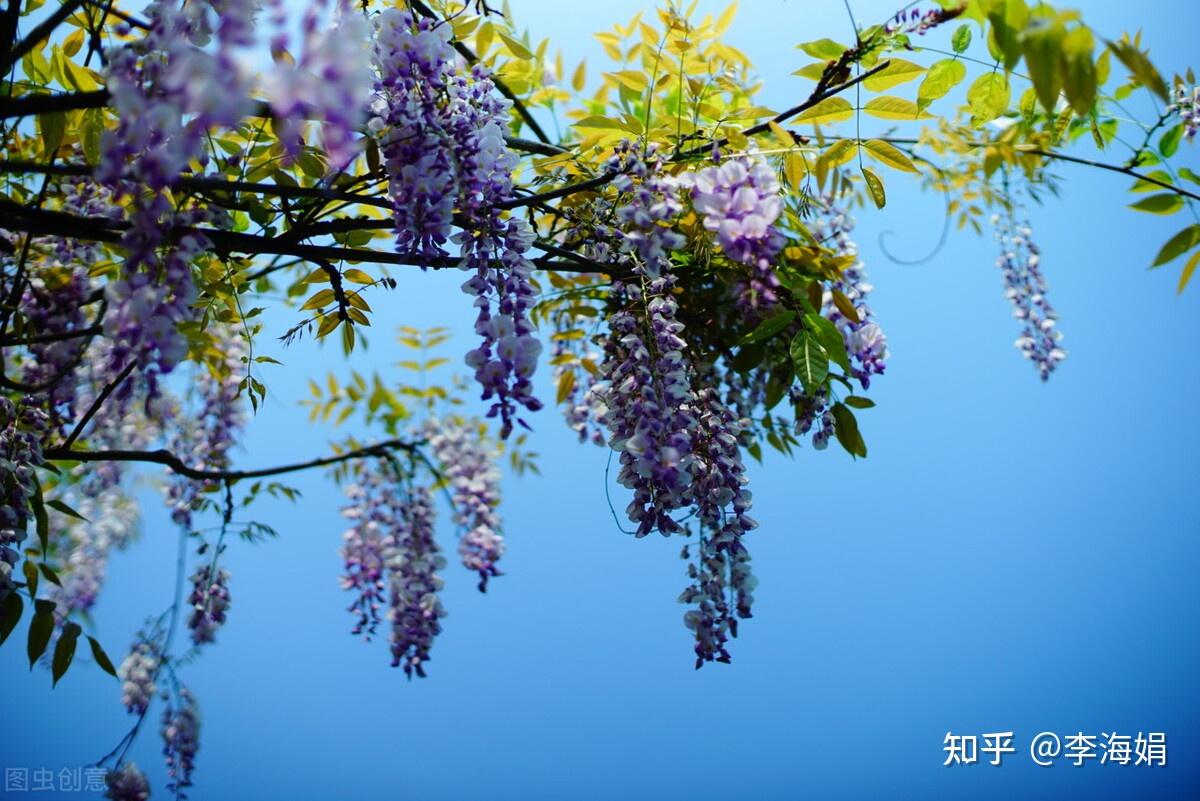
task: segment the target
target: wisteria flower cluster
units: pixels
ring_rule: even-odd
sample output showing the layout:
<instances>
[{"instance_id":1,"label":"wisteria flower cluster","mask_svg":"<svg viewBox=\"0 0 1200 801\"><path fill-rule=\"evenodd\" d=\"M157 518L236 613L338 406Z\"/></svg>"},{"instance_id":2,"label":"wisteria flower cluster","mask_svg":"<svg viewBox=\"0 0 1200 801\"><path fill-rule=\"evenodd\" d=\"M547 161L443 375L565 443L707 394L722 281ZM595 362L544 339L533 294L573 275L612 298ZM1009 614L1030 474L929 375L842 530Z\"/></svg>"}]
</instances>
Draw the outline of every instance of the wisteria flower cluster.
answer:
<instances>
[{"instance_id":1,"label":"wisteria flower cluster","mask_svg":"<svg viewBox=\"0 0 1200 801\"><path fill-rule=\"evenodd\" d=\"M1033 239L1032 229L1028 223L1017 223L1011 213L994 215L992 220L1001 250L997 263L1004 279L1005 293L1013 308L1013 315L1022 325L1021 335L1013 343L1034 366L1044 382L1065 358L1067 354L1059 345L1063 336L1057 327L1058 315L1047 299L1047 285L1040 264L1040 251Z\"/></svg>"},{"instance_id":2,"label":"wisteria flower cluster","mask_svg":"<svg viewBox=\"0 0 1200 801\"><path fill-rule=\"evenodd\" d=\"M774 270L774 264L787 238L775 225L783 209L780 184L773 170L762 157L739 157L728 159L721 164L679 176L681 185L690 190L693 207L702 215L704 227L713 233L728 258L751 267L751 277L746 291L739 294L739 302L753 310L770 308L777 303L779 282Z\"/></svg>"},{"instance_id":3,"label":"wisteria flower cluster","mask_svg":"<svg viewBox=\"0 0 1200 801\"><path fill-rule=\"evenodd\" d=\"M401 509L401 523L387 557L391 596L389 615L392 631L391 638L392 666L402 666L407 676L425 677L424 663L428 661L433 640L441 630L439 619L445 615L438 594L442 587L442 581L437 573L445 564L435 538L435 511L429 489L417 486Z\"/></svg>"},{"instance_id":4,"label":"wisteria flower cluster","mask_svg":"<svg viewBox=\"0 0 1200 801\"><path fill-rule=\"evenodd\" d=\"M884 373L889 354L886 335L875 320L866 299L874 287L869 283L863 262L859 258L857 245L851 237L855 221L831 199L827 199L816 226L822 241L839 255L851 261L838 279L832 282L823 297L822 314L832 321L842 333L847 353L851 359L854 376L865 388L869 387L871 376ZM850 319L838 307L834 300L833 291L838 291L853 305L857 319Z\"/></svg>"},{"instance_id":5,"label":"wisteria flower cluster","mask_svg":"<svg viewBox=\"0 0 1200 801\"><path fill-rule=\"evenodd\" d=\"M106 791L104 797L114 801L146 801L150 796L150 788L148 780L134 762L128 762L118 768L108 771L105 776Z\"/></svg>"},{"instance_id":6,"label":"wisteria flower cluster","mask_svg":"<svg viewBox=\"0 0 1200 801\"><path fill-rule=\"evenodd\" d=\"M130 652L118 668L118 676L121 681L122 703L130 713L139 716L145 713L154 697L157 688L155 683L161 661L156 647L146 639L139 639L134 644Z\"/></svg>"},{"instance_id":7,"label":"wisteria flower cluster","mask_svg":"<svg viewBox=\"0 0 1200 801\"><path fill-rule=\"evenodd\" d=\"M194 696L185 686L178 690L177 705L171 703L164 709L161 731L164 758L167 766L168 788L180 797L182 789L192 785L191 779L199 746L200 715Z\"/></svg>"},{"instance_id":8,"label":"wisteria flower cluster","mask_svg":"<svg viewBox=\"0 0 1200 801\"><path fill-rule=\"evenodd\" d=\"M230 452L239 439L247 421L247 402L240 389L247 372L248 348L242 331L226 325L216 325L208 329L213 338L211 347L222 355L216 371L202 368L197 372L196 387L201 403L194 414L180 410L177 431L170 448L192 467L202 470L222 470L230 467ZM170 484L167 491L173 521L186 528L191 529L193 512L198 508L206 483L179 477Z\"/></svg>"},{"instance_id":9,"label":"wisteria flower cluster","mask_svg":"<svg viewBox=\"0 0 1200 801\"><path fill-rule=\"evenodd\" d=\"M20 555L18 549L26 536L31 511L30 504L37 490L35 468L43 464L42 442L48 430L48 417L42 409L25 404L17 405L6 397L0 396L0 589L0 598L6 597L13 587L11 576Z\"/></svg>"},{"instance_id":10,"label":"wisteria flower cluster","mask_svg":"<svg viewBox=\"0 0 1200 801\"><path fill-rule=\"evenodd\" d=\"M463 565L479 575L479 591L485 592L490 578L501 575L496 565L505 549L497 507L500 500L499 486L500 472L496 463L496 454L482 439L478 427L464 421L430 421L425 429L429 444L451 496L455 521L462 531L458 548Z\"/></svg>"},{"instance_id":11,"label":"wisteria flower cluster","mask_svg":"<svg viewBox=\"0 0 1200 801\"><path fill-rule=\"evenodd\" d=\"M349 501L342 513L354 523L344 534L341 552L346 565L341 586L357 595L349 610L358 617L352 633L372 635L379 622L386 590L390 626L390 647L393 667L402 666L407 676L425 677L424 664L429 661L433 641L441 631L440 618L446 614L437 595L443 584L438 572L446 565L434 535L435 512L429 490L424 487L401 487L401 476L389 461L381 460L376 470L360 469L347 491Z\"/></svg>"},{"instance_id":12,"label":"wisteria flower cluster","mask_svg":"<svg viewBox=\"0 0 1200 801\"><path fill-rule=\"evenodd\" d=\"M230 605L229 580L229 572L223 567L204 564L191 576L192 590L188 598L188 603L192 611L187 623L193 642L197 645L213 642L217 631L226 622L226 611Z\"/></svg>"},{"instance_id":13,"label":"wisteria flower cluster","mask_svg":"<svg viewBox=\"0 0 1200 801\"><path fill-rule=\"evenodd\" d=\"M369 30L364 15L356 12L348 2L339 0L331 23L326 29L320 29L320 13L327 3L318 1L309 5L301 23L303 38L298 60L280 59L266 77L265 90L280 126L280 140L290 158L298 157L303 143L303 123L306 118L319 120L321 141L331 174L349 165L359 151L357 133L366 117L371 82L368 51ZM276 25L281 29L287 22L282 2L277 2ZM286 34L281 34L272 44L279 53L286 48Z\"/></svg>"},{"instance_id":14,"label":"wisteria flower cluster","mask_svg":"<svg viewBox=\"0 0 1200 801\"><path fill-rule=\"evenodd\" d=\"M1200 86L1193 86L1190 90L1182 84L1177 84L1174 90L1174 102L1170 105L1168 110L1173 110L1177 112L1184 126L1184 135L1190 142L1200 130Z\"/></svg>"},{"instance_id":15,"label":"wisteria flower cluster","mask_svg":"<svg viewBox=\"0 0 1200 801\"><path fill-rule=\"evenodd\" d=\"M525 255L533 243L533 232L523 220L505 216L504 204L514 198L512 174L518 160L505 143L504 130L512 104L498 94L487 69L479 64L464 73L450 42L450 26L392 8L378 17L375 56L379 77L372 128L379 133L394 213L398 250L428 259L445 256L452 226L457 222L463 230L452 238L459 245L463 268L474 273L462 286L478 308L475 329L483 341L465 357L482 389L483 400L495 398L488 415L501 417L501 437L507 437L519 420L518 410L538 411L542 404L533 394L532 378L542 348L529 317L535 294L530 278L533 265Z\"/></svg>"}]
</instances>

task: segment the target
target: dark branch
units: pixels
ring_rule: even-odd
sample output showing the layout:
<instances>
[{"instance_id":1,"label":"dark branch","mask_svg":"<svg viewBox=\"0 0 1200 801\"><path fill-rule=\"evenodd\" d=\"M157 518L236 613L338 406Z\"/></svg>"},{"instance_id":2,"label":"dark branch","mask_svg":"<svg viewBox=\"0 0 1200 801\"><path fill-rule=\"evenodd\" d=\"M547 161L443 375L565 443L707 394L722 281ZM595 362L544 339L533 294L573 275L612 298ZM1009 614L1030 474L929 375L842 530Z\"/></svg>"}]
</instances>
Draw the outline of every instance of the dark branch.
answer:
<instances>
[{"instance_id":1,"label":"dark branch","mask_svg":"<svg viewBox=\"0 0 1200 801\"><path fill-rule=\"evenodd\" d=\"M53 13L37 26L23 39L12 47L0 62L0 74L7 74L12 66L43 40L47 39L57 27L83 5L83 0L66 0Z\"/></svg>"},{"instance_id":2,"label":"dark branch","mask_svg":"<svg viewBox=\"0 0 1200 801\"><path fill-rule=\"evenodd\" d=\"M202 470L189 467L179 457L167 450L140 451L136 450L108 450L92 451L74 450L67 448L50 448L43 453L48 461L104 462L138 462L164 465L179 475L195 480L232 482L244 479L267 477L322 467L361 458L385 456L393 451L399 450L416 453L420 444L396 439L392 439L335 455L314 459L308 461L253 470Z\"/></svg>"}]
</instances>

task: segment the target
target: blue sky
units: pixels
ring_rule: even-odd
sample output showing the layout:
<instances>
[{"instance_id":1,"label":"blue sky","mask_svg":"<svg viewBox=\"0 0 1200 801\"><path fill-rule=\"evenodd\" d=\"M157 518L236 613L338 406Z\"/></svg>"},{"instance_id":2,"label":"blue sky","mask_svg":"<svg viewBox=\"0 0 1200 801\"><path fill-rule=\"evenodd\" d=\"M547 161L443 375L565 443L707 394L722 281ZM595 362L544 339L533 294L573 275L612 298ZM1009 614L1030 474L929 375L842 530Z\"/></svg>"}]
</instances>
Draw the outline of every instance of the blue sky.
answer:
<instances>
[{"instance_id":1,"label":"blue sky","mask_svg":"<svg viewBox=\"0 0 1200 801\"><path fill-rule=\"evenodd\" d=\"M194 798L606 799L1111 798L1188 798L1200 788L1200 711L1195 698L1199 516L1194 499L1200 288L1177 298L1174 270L1146 271L1154 252L1182 223L1129 212L1124 178L1064 165L1065 192L1032 215L1070 357L1045 386L1011 345L1017 332L1001 290L992 237L954 236L933 261L904 267L884 258L878 239L904 257L928 253L940 231L942 202L890 178L885 211L859 214L857 240L876 286L872 304L889 337L892 359L871 393L879 407L860 416L871 457L856 463L835 447L751 468L758 528L750 541L760 588L730 665L694 670L677 594L686 582L677 541L629 538L616 531L604 498L605 451L576 445L553 409L535 420L543 476L505 479L506 574L482 597L462 569L447 568L446 619L426 681L410 683L389 665L383 644L356 642L338 585L341 493L318 474L295 478L305 497L297 506L263 503L256 515L281 531L276 542L230 549L233 606L218 643L184 674L205 714ZM29 674L16 639L0 652L0 680L7 688L0 765L57 768L94 761L128 728L116 683L91 666L76 666L54 692L44 671ZM838 2L745 1L728 37L751 56L767 83L763 102L783 108L811 86L787 74L807 62L795 42L851 35ZM117 659L143 618L170 603L176 533L161 509L150 506L140 543L115 558L96 614L98 635ZM272 370L267 408L254 422L239 463L255 466L314 456L339 432L304 428L307 370L337 363L309 341L284 349L263 339L287 367ZM370 351L355 355L353 367L387 371L399 355L389 343L388 325L453 325L458 350L469 347L472 312L455 274L407 275L381 309ZM1025 749L1037 731L1099 733L1167 732L1170 767L1033 766ZM629 19L642 1L569 4L512 0L518 20L595 66L602 58L589 33ZM1186 70L1200 16L1185 2L1157 2L1138 20L1164 71ZM943 736L1015 730L1018 750L1002 767L943 768ZM1128 4L1081 2L1092 25L1114 36L1131 24ZM164 792L157 731L147 730L132 753ZM887 18L888 3L858 2L854 12L862 22ZM1182 159L1196 168L1197 145L1183 146ZM292 319L277 314L271 334Z\"/></svg>"}]
</instances>

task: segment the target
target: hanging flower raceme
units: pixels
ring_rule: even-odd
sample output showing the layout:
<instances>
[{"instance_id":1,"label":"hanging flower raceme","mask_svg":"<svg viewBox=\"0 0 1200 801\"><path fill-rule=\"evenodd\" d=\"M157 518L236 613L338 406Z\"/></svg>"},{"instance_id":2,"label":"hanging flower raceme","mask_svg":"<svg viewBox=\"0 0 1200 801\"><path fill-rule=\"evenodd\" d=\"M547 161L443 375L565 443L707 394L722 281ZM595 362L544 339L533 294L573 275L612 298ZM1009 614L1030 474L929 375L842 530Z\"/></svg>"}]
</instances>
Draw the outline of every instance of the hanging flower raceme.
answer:
<instances>
[{"instance_id":1,"label":"hanging flower raceme","mask_svg":"<svg viewBox=\"0 0 1200 801\"><path fill-rule=\"evenodd\" d=\"M0 599L6 597L13 587L11 576L20 554L18 549L26 537L31 511L30 503L37 491L35 468L43 464L42 442L48 431L48 417L42 409L28 405L18 405L0 395Z\"/></svg>"},{"instance_id":2,"label":"hanging flower raceme","mask_svg":"<svg viewBox=\"0 0 1200 801\"><path fill-rule=\"evenodd\" d=\"M1044 382L1068 354L1058 346L1063 336L1057 328L1058 316L1046 297L1047 285L1040 267L1040 251L1032 237L1032 229L1027 222L1018 224L1011 209L1007 214L995 214L992 220L1001 249L997 264L1003 274L1006 296L1013 306L1013 316L1023 324L1021 334L1014 344L1034 365Z\"/></svg>"},{"instance_id":3,"label":"hanging flower raceme","mask_svg":"<svg viewBox=\"0 0 1200 801\"><path fill-rule=\"evenodd\" d=\"M217 631L226 621L226 611L230 604L230 595L228 587L229 572L221 567L213 568L212 564L205 564L196 571L191 578L193 588L187 601L192 611L187 623L193 642L197 645L213 642Z\"/></svg>"},{"instance_id":4,"label":"hanging flower raceme","mask_svg":"<svg viewBox=\"0 0 1200 801\"><path fill-rule=\"evenodd\" d=\"M606 169L620 175L612 184L622 193L616 212L624 237L621 250L638 281L634 282L615 281L611 294L613 307L601 370L603 379L596 392L603 407L602 421L610 431L609 445L621 455L617 481L634 492L626 513L641 537L656 529L665 535L680 530L671 514L687 505L692 463L692 436L695 425L682 324L676 319L677 303L672 294L675 283L668 252L682 246L684 237L663 224L675 219L681 210L676 182L661 172L662 160L651 147L644 157L628 143L621 144Z\"/></svg>"},{"instance_id":5,"label":"hanging flower raceme","mask_svg":"<svg viewBox=\"0 0 1200 801\"><path fill-rule=\"evenodd\" d=\"M1190 90L1182 84L1177 84L1174 91L1174 102L1168 107L1168 111L1173 110L1179 114L1180 119L1184 126L1184 135L1188 140L1192 140L1200 130L1200 86L1193 86Z\"/></svg>"},{"instance_id":6,"label":"hanging flower raceme","mask_svg":"<svg viewBox=\"0 0 1200 801\"><path fill-rule=\"evenodd\" d=\"M150 788L148 780L133 762L129 762L118 768L108 771L104 777L106 788L105 797L113 801L146 801L150 796Z\"/></svg>"},{"instance_id":7,"label":"hanging flower raceme","mask_svg":"<svg viewBox=\"0 0 1200 801\"><path fill-rule=\"evenodd\" d=\"M139 514L138 504L118 485L102 484L85 478L72 488L73 492L67 496L67 505L77 511L82 520L73 518L54 510L48 510L53 531L63 532L57 546L65 553L64 563L59 573L61 583L50 588L49 598L55 601L57 611L62 614L89 612L94 605L104 582L110 551L126 547L137 529Z\"/></svg>"},{"instance_id":8,"label":"hanging flower raceme","mask_svg":"<svg viewBox=\"0 0 1200 801\"><path fill-rule=\"evenodd\" d=\"M429 423L424 431L451 496L455 521L462 531L458 549L463 565L479 575L479 591L485 592L490 578L501 575L496 565L504 552L504 539L500 532L500 520L496 510L500 500L499 489L500 472L495 462L496 454L482 439L479 426L461 421L443 420Z\"/></svg>"},{"instance_id":9,"label":"hanging flower raceme","mask_svg":"<svg viewBox=\"0 0 1200 801\"><path fill-rule=\"evenodd\" d=\"M193 694L185 687L178 690L177 705L169 703L163 713L161 733L168 780L167 788L181 796L181 790L192 785L191 779L199 746L200 715Z\"/></svg>"},{"instance_id":10,"label":"hanging flower raceme","mask_svg":"<svg viewBox=\"0 0 1200 801\"><path fill-rule=\"evenodd\" d=\"M364 16L343 0L338 3L332 23L324 30L320 30L320 16L327 3L322 0L309 5L301 24L303 36L299 58L294 61L280 58L267 76L265 90L279 126L279 138L290 158L297 158L303 144L303 125L306 118L320 121L320 137L331 174L340 171L352 161L359 151L357 132L366 119L371 79L369 65L369 28ZM286 43L285 36L272 44L276 51L282 51Z\"/></svg>"},{"instance_id":11,"label":"hanging flower raceme","mask_svg":"<svg viewBox=\"0 0 1200 801\"><path fill-rule=\"evenodd\" d=\"M463 230L452 238L459 246L463 268L474 273L462 286L478 308L475 329L483 341L465 357L481 387L483 400L494 400L488 414L501 418L501 438L507 437L517 422L520 408L535 412L543 404L532 395L532 378L541 348L528 315L536 297L531 281L532 263L525 255L533 243L533 232L523 220L505 216L503 204L515 198L511 175L518 161L503 139L511 103L499 95L486 67L477 64L468 72L460 71L450 40L450 27L394 8L379 15L375 56L379 77L372 128L379 133L394 211L398 251L424 259L443 257L455 222Z\"/></svg>"},{"instance_id":12,"label":"hanging flower raceme","mask_svg":"<svg viewBox=\"0 0 1200 801\"><path fill-rule=\"evenodd\" d=\"M799 436L806 436L819 422L819 426L812 436L812 444L815 450L824 450L836 433L836 421L833 415L829 397L824 388L811 397L798 387L793 387L789 392L791 400L796 412L794 429Z\"/></svg>"},{"instance_id":13,"label":"hanging flower raceme","mask_svg":"<svg viewBox=\"0 0 1200 801\"><path fill-rule=\"evenodd\" d=\"M352 522L352 526L344 532L341 553L345 566L341 581L342 589L355 592L355 598L348 610L358 618L351 632L356 635L365 633L368 639L374 634L380 619L380 610L385 602L385 551L392 546L391 526L394 522L394 513L388 502L379 472L362 471L346 489L348 502L342 509L342 515Z\"/></svg>"},{"instance_id":14,"label":"hanging flower raceme","mask_svg":"<svg viewBox=\"0 0 1200 801\"><path fill-rule=\"evenodd\" d=\"M424 664L430 660L429 654L434 639L441 631L440 619L445 613L438 595L443 583L437 572L446 565L435 539L435 511L429 489L415 486L399 510L400 522L387 556L390 591L390 610L392 667L401 666L408 677L425 677Z\"/></svg>"},{"instance_id":15,"label":"hanging flower raceme","mask_svg":"<svg viewBox=\"0 0 1200 801\"><path fill-rule=\"evenodd\" d=\"M721 164L681 175L680 182L690 193L695 210L702 216L704 227L713 233L728 258L751 268L751 277L738 299L749 310L769 309L777 303L779 282L774 270L775 263L786 241L785 236L775 225L783 209L780 184L773 169L761 158L739 157L726 160Z\"/></svg>"},{"instance_id":16,"label":"hanging flower raceme","mask_svg":"<svg viewBox=\"0 0 1200 801\"><path fill-rule=\"evenodd\" d=\"M888 356L887 339L881 327L874 320L866 299L873 287L868 281L864 265L858 256L858 247L850 236L855 221L829 198L816 223L816 232L823 244L851 262L825 292L821 313L834 323L842 333L846 349L852 363L853 374L865 388L869 387L871 376L884 373ZM834 291L841 294L854 308L856 319L852 319L840 309L834 299Z\"/></svg>"},{"instance_id":17,"label":"hanging flower raceme","mask_svg":"<svg viewBox=\"0 0 1200 801\"><path fill-rule=\"evenodd\" d=\"M138 715L144 714L153 699L156 689L155 680L159 667L160 659L156 649L147 639L140 639L134 643L131 650L118 669L118 676L121 681L122 703L131 714Z\"/></svg>"},{"instance_id":18,"label":"hanging flower raceme","mask_svg":"<svg viewBox=\"0 0 1200 801\"><path fill-rule=\"evenodd\" d=\"M177 432L171 444L171 450L179 455L190 466L199 470L219 471L230 467L230 452L244 429L248 415L241 385L246 376L247 345L241 331L232 326L220 325L208 329L213 336L212 349L222 354L219 364L214 367L218 374L202 367L198 372L196 385L201 404L194 415L181 410ZM172 481L167 490L173 521L191 530L193 512L198 508L206 487L211 488L212 484L179 477Z\"/></svg>"}]
</instances>

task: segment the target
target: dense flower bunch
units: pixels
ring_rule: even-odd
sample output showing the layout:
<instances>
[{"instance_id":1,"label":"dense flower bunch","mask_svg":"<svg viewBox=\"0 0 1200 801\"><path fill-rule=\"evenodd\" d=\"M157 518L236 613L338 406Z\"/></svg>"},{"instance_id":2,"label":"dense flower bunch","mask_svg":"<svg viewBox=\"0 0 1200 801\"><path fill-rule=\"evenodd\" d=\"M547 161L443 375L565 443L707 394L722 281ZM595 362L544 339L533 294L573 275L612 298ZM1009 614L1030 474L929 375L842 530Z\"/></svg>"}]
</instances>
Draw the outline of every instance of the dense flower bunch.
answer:
<instances>
[{"instance_id":1,"label":"dense flower bunch","mask_svg":"<svg viewBox=\"0 0 1200 801\"><path fill-rule=\"evenodd\" d=\"M863 263L858 257L858 247L850 236L855 221L829 198L817 222L817 230L824 244L852 262L844 268L839 279L831 283L824 295L822 313L835 324L842 333L847 352L851 360L854 375L865 388L869 387L871 376L884 373L888 356L887 339L881 328L872 318L872 312L866 301L867 296L872 290ZM847 318L834 301L833 291L839 291L853 306L858 320Z\"/></svg>"},{"instance_id":2,"label":"dense flower bunch","mask_svg":"<svg viewBox=\"0 0 1200 801\"><path fill-rule=\"evenodd\" d=\"M226 621L226 611L230 604L230 595L228 587L229 573L225 568L204 564L191 576L192 590L187 601L192 610L188 623L192 641L197 645L213 642L217 631Z\"/></svg>"},{"instance_id":3,"label":"dense flower bunch","mask_svg":"<svg viewBox=\"0 0 1200 801\"><path fill-rule=\"evenodd\" d=\"M885 25L886 32L893 34L912 34L923 35L931 29L961 14L963 7L947 9L937 8L922 12L919 8L896 14L894 18Z\"/></svg>"},{"instance_id":4,"label":"dense flower bunch","mask_svg":"<svg viewBox=\"0 0 1200 801\"><path fill-rule=\"evenodd\" d=\"M390 646L393 666L402 666L407 677L425 677L424 665L430 658L429 653L434 639L441 631L440 618L446 615L438 596L443 583L436 571L446 565L436 542L434 529L435 511L429 489L415 486L400 511L400 524L396 532L394 544L388 549L387 562L391 595L389 617L391 628Z\"/></svg>"},{"instance_id":5,"label":"dense flower bunch","mask_svg":"<svg viewBox=\"0 0 1200 801\"><path fill-rule=\"evenodd\" d=\"M804 436L813 430L814 426L818 426L811 439L814 449L823 450L827 448L830 441L836 434L836 425L827 391L822 390L811 396L798 387L793 387L790 391L791 400L796 411L794 430L798 435Z\"/></svg>"},{"instance_id":6,"label":"dense flower bunch","mask_svg":"<svg viewBox=\"0 0 1200 801\"><path fill-rule=\"evenodd\" d=\"M241 332L231 326L213 326L209 330L213 337L212 348L221 354L220 364L215 366L219 374L214 374L213 370L201 368L196 379L197 392L200 397L200 406L195 415L181 412L176 435L170 446L188 465L201 470L221 470L230 467L230 451L237 442L247 420L246 402L241 392L241 385L246 374L247 346ZM179 477L172 482L167 491L174 521L189 530L192 526L192 514L200 502L206 483Z\"/></svg>"},{"instance_id":7,"label":"dense flower bunch","mask_svg":"<svg viewBox=\"0 0 1200 801\"><path fill-rule=\"evenodd\" d=\"M200 716L195 698L187 688L180 688L178 692L178 707L169 703L163 713L161 733L168 778L168 788L182 798L181 789L192 785L191 778L199 745Z\"/></svg>"},{"instance_id":8,"label":"dense flower bunch","mask_svg":"<svg viewBox=\"0 0 1200 801\"><path fill-rule=\"evenodd\" d=\"M566 386L566 395L562 398L564 418L569 428L577 434L581 443L589 441L597 445L604 445L605 437L598 419L600 404L596 390L598 380L597 373L583 366L585 360L594 365L596 354L583 350L579 353L572 352L571 342L566 339L561 326L553 342L551 363L555 365L554 382L561 389Z\"/></svg>"},{"instance_id":9,"label":"dense flower bunch","mask_svg":"<svg viewBox=\"0 0 1200 801\"><path fill-rule=\"evenodd\" d=\"M525 255L533 243L533 232L523 220L505 216L502 205L514 197L511 175L518 160L505 144L504 131L511 104L499 95L486 68L479 64L464 74L450 44L450 27L394 8L378 17L375 58L379 76L372 128L379 133L394 213L398 250L427 259L443 256L455 221L464 230L453 238L460 247L463 268L475 273L462 286L478 308L475 330L482 338L481 345L467 354L467 364L474 369L484 400L495 398L488 415L501 417L501 437L507 437L518 420L518 408L536 411L542 405L532 394L532 378L541 348L528 315L535 295L530 278L532 264Z\"/></svg>"},{"instance_id":10,"label":"dense flower bunch","mask_svg":"<svg viewBox=\"0 0 1200 801\"><path fill-rule=\"evenodd\" d=\"M51 587L49 598L55 601L58 612L64 615L74 612L89 612L94 605L103 584L111 551L125 547L136 533L139 516L139 506L120 485L94 480L84 475L69 496L68 503L84 520L73 519L56 511L50 511L53 530L63 532L57 546L65 551L64 562L59 572L62 585Z\"/></svg>"},{"instance_id":11,"label":"dense flower bunch","mask_svg":"<svg viewBox=\"0 0 1200 801\"><path fill-rule=\"evenodd\" d=\"M235 126L250 109L247 82L231 51L247 41L245 27L234 23L216 26L219 48L215 54L202 49L214 30L203 5L186 8L167 2L154 2L144 11L150 27L143 38L109 50L105 81L119 125L105 134L96 178L119 194L133 195L130 226L120 241L126 252L121 280L109 282L105 289L110 308L104 324L105 334L114 343L118 369L132 358L144 369L168 373L186 356L186 343L176 325L190 318L195 292L191 270L191 259L211 246L205 237L191 230L167 245L172 228L225 220L198 210L177 211L165 191L174 185L193 159L205 164L204 140L212 126ZM222 6L241 5L244 0L232 0Z\"/></svg>"},{"instance_id":12,"label":"dense flower bunch","mask_svg":"<svg viewBox=\"0 0 1200 801\"><path fill-rule=\"evenodd\" d=\"M154 697L156 690L155 681L160 664L160 658L155 647L147 639L138 639L118 669L118 676L121 681L122 703L131 714L140 715L145 713Z\"/></svg>"},{"instance_id":13,"label":"dense flower bunch","mask_svg":"<svg viewBox=\"0 0 1200 801\"><path fill-rule=\"evenodd\" d=\"M301 23L303 38L300 56L294 63L281 57L266 78L265 90L280 127L280 140L291 159L299 155L303 144L303 124L306 118L319 119L321 142L332 172L339 171L348 165L358 153L357 132L366 116L370 81L368 41L369 31L364 15L356 12L348 2L340 1L337 6L332 23L324 30L319 29L319 18L326 2L310 3ZM285 49L286 35L272 43L277 53ZM287 24L285 16L277 22Z\"/></svg>"},{"instance_id":14,"label":"dense flower bunch","mask_svg":"<svg viewBox=\"0 0 1200 801\"><path fill-rule=\"evenodd\" d=\"M1192 140L1200 130L1200 86L1193 86L1189 92L1187 87L1181 84L1177 84L1174 91L1174 101L1167 110L1173 110L1178 113L1183 124L1186 138Z\"/></svg>"},{"instance_id":15,"label":"dense flower bunch","mask_svg":"<svg viewBox=\"0 0 1200 801\"><path fill-rule=\"evenodd\" d=\"M787 238L775 225L783 209L780 184L773 170L763 158L739 157L680 177L681 185L690 190L693 207L702 215L704 227L713 233L728 258L751 268L751 277L744 291L738 294L739 303L752 310L771 308L778 300L779 281L774 271L775 262Z\"/></svg>"},{"instance_id":16,"label":"dense flower bunch","mask_svg":"<svg viewBox=\"0 0 1200 801\"><path fill-rule=\"evenodd\" d=\"M31 510L30 503L37 490L35 468L43 464L42 443L48 429L48 418L44 411L32 406L15 404L6 397L0 395L0 598L7 596L13 585L11 574L20 556L18 549L25 538Z\"/></svg>"},{"instance_id":17,"label":"dense flower bunch","mask_svg":"<svg viewBox=\"0 0 1200 801\"><path fill-rule=\"evenodd\" d=\"M1044 382L1068 354L1058 346L1063 336L1057 328L1058 316L1046 297L1047 285L1040 267L1040 252L1032 237L1032 230L1028 223L1018 224L1011 213L992 216L1001 252L996 262L1003 275L1006 296L1012 304L1014 317L1022 323L1021 336L1013 343L1034 365Z\"/></svg>"},{"instance_id":18,"label":"dense flower bunch","mask_svg":"<svg viewBox=\"0 0 1200 801\"><path fill-rule=\"evenodd\" d=\"M150 787L147 779L138 768L135 763L129 762L118 768L108 771L105 776L106 791L104 797L114 801L146 801L150 796Z\"/></svg>"},{"instance_id":19,"label":"dense flower bunch","mask_svg":"<svg viewBox=\"0 0 1200 801\"><path fill-rule=\"evenodd\" d=\"M341 583L342 589L355 592L355 599L348 610L359 618L351 632L356 635L365 633L368 639L376 630L385 596L385 550L389 548L394 515L390 502L394 494L378 471L365 471L345 489L349 501L342 509L342 515L352 521L352 526L344 532L341 553L345 565Z\"/></svg>"},{"instance_id":20,"label":"dense flower bunch","mask_svg":"<svg viewBox=\"0 0 1200 801\"><path fill-rule=\"evenodd\" d=\"M737 436L748 423L736 418L722 402L713 388L704 388L697 393L696 462L691 495L701 531L697 565L689 566L689 575L696 582L684 591L680 601L697 605L685 617L685 623L694 632L696 639L697 668L707 661L729 662L729 654L724 645L729 636L737 635L737 618L750 618L754 581L750 568L750 556L742 540L743 535L757 527L757 522L748 516L751 500Z\"/></svg>"},{"instance_id":21,"label":"dense flower bunch","mask_svg":"<svg viewBox=\"0 0 1200 801\"><path fill-rule=\"evenodd\" d=\"M499 487L500 472L495 462L496 454L481 438L478 427L465 423L450 421L434 421L425 426L426 436L451 495L455 521L462 531L458 548L462 563L480 576L479 591L485 591L490 578L501 575L496 565L504 552L504 539L500 532L500 520L496 508L500 500Z\"/></svg>"},{"instance_id":22,"label":"dense flower bunch","mask_svg":"<svg viewBox=\"0 0 1200 801\"><path fill-rule=\"evenodd\" d=\"M599 398L603 405L602 420L610 432L609 445L621 455L618 482L634 492L626 513L641 537L656 529L665 535L680 530L671 514L687 505L692 463L692 434L695 424L682 324L676 318L678 306L672 294L675 280L670 268L669 251L681 247L685 238L661 223L673 220L681 210L675 181L661 174L661 160L653 150L644 157L626 142L616 150L608 169L621 175L613 183L622 196L616 212L625 236L621 249L640 283L616 281L612 293L615 309L609 318L610 333L606 339Z\"/></svg>"}]
</instances>

